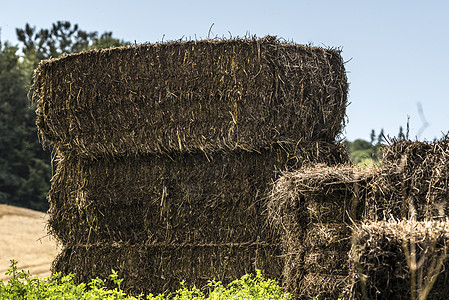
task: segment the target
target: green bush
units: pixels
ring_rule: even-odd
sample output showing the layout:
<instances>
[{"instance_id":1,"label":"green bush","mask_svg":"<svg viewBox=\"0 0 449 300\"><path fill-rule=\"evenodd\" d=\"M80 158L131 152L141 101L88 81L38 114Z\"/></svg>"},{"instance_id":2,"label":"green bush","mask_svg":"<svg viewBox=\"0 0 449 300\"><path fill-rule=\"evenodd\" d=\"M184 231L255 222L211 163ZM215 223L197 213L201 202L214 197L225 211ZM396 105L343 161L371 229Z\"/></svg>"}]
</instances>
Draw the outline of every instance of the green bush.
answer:
<instances>
[{"instance_id":1,"label":"green bush","mask_svg":"<svg viewBox=\"0 0 449 300\"><path fill-rule=\"evenodd\" d=\"M112 271L111 279L117 287L112 290L105 289L105 281L101 279L94 279L87 285L83 283L76 285L73 281L73 274L62 276L58 273L44 279L32 278L29 272L22 271L18 271L17 266L17 261L11 259L11 264L10 268L6 274L11 277L6 284L0 281L0 299L5 300L18 300L23 299L36 300L41 299L54 300L61 299L68 300L77 299L90 300L97 299L118 300L122 299L133 300L197 300L206 299L210 300L243 299L254 300L271 299L276 300L291 299L290 295L282 292L276 281L268 279L264 279L259 270L255 276L245 275L240 279L233 281L225 288L221 282L213 280L209 282L206 288L206 294L196 287L188 290L182 281L182 288L174 293L167 295L159 295L155 296L151 294L144 297L143 295L136 297L126 295L121 289L120 286L123 279L119 279L116 272Z\"/></svg>"},{"instance_id":2,"label":"green bush","mask_svg":"<svg viewBox=\"0 0 449 300\"><path fill-rule=\"evenodd\" d=\"M351 162L355 165L360 166L366 166L371 167L375 165L380 165L380 149L383 145L379 144L374 145L364 140L359 139L352 142L345 142L347 148L350 155Z\"/></svg>"}]
</instances>

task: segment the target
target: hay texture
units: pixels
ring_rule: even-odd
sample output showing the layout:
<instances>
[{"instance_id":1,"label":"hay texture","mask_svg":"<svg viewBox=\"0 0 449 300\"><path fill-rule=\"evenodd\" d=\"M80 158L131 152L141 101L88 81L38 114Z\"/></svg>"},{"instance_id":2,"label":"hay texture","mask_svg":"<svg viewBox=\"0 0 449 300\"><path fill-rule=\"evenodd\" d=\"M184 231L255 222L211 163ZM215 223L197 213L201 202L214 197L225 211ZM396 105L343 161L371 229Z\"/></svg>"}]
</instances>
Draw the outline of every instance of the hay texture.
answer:
<instances>
[{"instance_id":1,"label":"hay texture","mask_svg":"<svg viewBox=\"0 0 449 300\"><path fill-rule=\"evenodd\" d=\"M293 172L286 172L276 182L273 188L268 205L269 217L282 233L281 241L284 255L283 283L286 290L299 299L310 299L318 295L326 299L332 299L345 296L347 292L349 269L347 264L351 232L349 225L354 221L360 220L364 215L369 183L375 176L377 170L359 168L349 165L327 166L318 164L313 166L308 166Z\"/></svg>"},{"instance_id":2,"label":"hay texture","mask_svg":"<svg viewBox=\"0 0 449 300\"><path fill-rule=\"evenodd\" d=\"M131 294L168 292L177 289L181 280L200 286L212 278L228 281L261 268L268 277L279 279L283 273L283 260L280 231L269 226L267 201L271 185L282 172L316 163L334 165L350 162L344 146L335 143L344 123L348 86L340 51L283 43L272 36L260 39L245 39L175 42L89 51L42 62L35 72L33 94L37 104L37 126L44 142L55 147L60 159L49 195L50 207L49 231L63 243L64 249L54 263L53 272L76 273L75 282L85 282L96 277L107 277L113 267L124 278L123 288ZM340 223L346 219L346 207L324 199L318 191L306 205L317 210L307 216L306 223L319 217L321 222ZM321 256L307 255L308 266L317 268L324 261L336 258L338 247L336 240L334 251L323 252ZM339 226L328 229L329 235L339 240ZM289 205L281 201L279 213L289 210ZM339 216L321 211L340 208ZM333 178L333 193L342 193ZM321 243L318 232L314 232L316 243Z\"/></svg>"},{"instance_id":3,"label":"hay texture","mask_svg":"<svg viewBox=\"0 0 449 300\"><path fill-rule=\"evenodd\" d=\"M277 143L294 145L300 141L316 141L333 142L342 129L347 101L348 84L340 51L279 42L274 36L260 39L209 40L152 44L90 51L41 62L34 75L34 98L37 102L37 125L43 140L55 146L59 151L87 158L98 158L106 155L130 156L178 152L247 150L258 151Z\"/></svg>"},{"instance_id":4,"label":"hay texture","mask_svg":"<svg viewBox=\"0 0 449 300\"><path fill-rule=\"evenodd\" d=\"M445 221L419 221L403 220L404 221L378 222L371 222L361 225L354 232L354 244L351 253L351 270L354 281L351 291L351 299L447 299L449 292L449 285L447 284L449 277L447 254L447 249L449 238L449 224Z\"/></svg>"},{"instance_id":5,"label":"hay texture","mask_svg":"<svg viewBox=\"0 0 449 300\"><path fill-rule=\"evenodd\" d=\"M283 171L319 161L336 164L349 161L344 145L315 142L288 151L280 145L260 152L235 151L210 153L174 153L157 156L153 155L136 158L124 157L96 160L80 160L75 157L61 156L49 195L50 207L50 232L66 246L55 262L53 271L66 273L77 272L76 282L84 282L92 278L105 276L115 264L125 278L122 286L136 295L142 291L155 293L177 290L180 280L199 286L205 285L206 279L214 278L225 280L234 279L260 268L271 278L281 279L283 261L279 233L269 226L267 214L267 202L271 184Z\"/></svg>"},{"instance_id":6,"label":"hay texture","mask_svg":"<svg viewBox=\"0 0 449 300\"><path fill-rule=\"evenodd\" d=\"M373 183L373 197L370 205L373 209L372 216L376 216L377 220L388 219L392 216L398 219L414 219L419 220L446 219L449 215L449 140L447 137L431 143L425 142L415 142L403 140L396 141L390 145L383 148L382 171Z\"/></svg>"},{"instance_id":7,"label":"hay texture","mask_svg":"<svg viewBox=\"0 0 449 300\"><path fill-rule=\"evenodd\" d=\"M107 279L113 269L118 272L119 277L125 279L120 286L130 295L166 293L173 292L180 287L180 282L185 281L186 287L196 286L201 289L212 279L220 280L226 284L245 274L253 273L257 269L263 270L264 275L268 278L277 278L281 272L282 266L278 247L262 243L195 244L155 244L99 243L101 244L78 245L67 246L61 252L54 262L52 271L67 274L72 272L76 273L74 282L88 282L96 276ZM110 282L109 287L114 287Z\"/></svg>"},{"instance_id":8,"label":"hay texture","mask_svg":"<svg viewBox=\"0 0 449 300\"><path fill-rule=\"evenodd\" d=\"M312 161L327 161L330 165L348 161L346 149L341 144L312 143L299 148L293 153L286 152L284 148L278 147L258 153L242 151L209 154L173 153L170 157L165 155L134 158L120 158L91 161L81 161L72 157L63 157L58 166L49 195L50 209L49 223L52 234L64 243L92 243L112 241L160 243L237 242L250 242L260 239L267 241L271 239L266 218L266 200L271 184L282 171L300 166Z\"/></svg>"}]
</instances>

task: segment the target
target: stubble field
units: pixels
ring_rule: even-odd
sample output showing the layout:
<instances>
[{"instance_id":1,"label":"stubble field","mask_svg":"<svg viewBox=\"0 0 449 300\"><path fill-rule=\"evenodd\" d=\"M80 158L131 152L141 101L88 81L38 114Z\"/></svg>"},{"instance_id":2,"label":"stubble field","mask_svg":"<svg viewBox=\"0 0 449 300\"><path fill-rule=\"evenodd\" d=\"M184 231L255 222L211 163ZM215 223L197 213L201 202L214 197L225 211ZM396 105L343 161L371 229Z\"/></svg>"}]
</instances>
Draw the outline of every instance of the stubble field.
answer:
<instances>
[{"instance_id":1,"label":"stubble field","mask_svg":"<svg viewBox=\"0 0 449 300\"><path fill-rule=\"evenodd\" d=\"M38 276L41 278L50 275L50 269L52 261L59 251L59 248L55 240L50 238L47 234L46 225L46 214L44 213L22 208L4 205L0 205L0 280L6 281L8 277L5 274L10 266L10 259L14 259L18 261L18 268L30 271L33 276Z\"/></svg>"}]
</instances>

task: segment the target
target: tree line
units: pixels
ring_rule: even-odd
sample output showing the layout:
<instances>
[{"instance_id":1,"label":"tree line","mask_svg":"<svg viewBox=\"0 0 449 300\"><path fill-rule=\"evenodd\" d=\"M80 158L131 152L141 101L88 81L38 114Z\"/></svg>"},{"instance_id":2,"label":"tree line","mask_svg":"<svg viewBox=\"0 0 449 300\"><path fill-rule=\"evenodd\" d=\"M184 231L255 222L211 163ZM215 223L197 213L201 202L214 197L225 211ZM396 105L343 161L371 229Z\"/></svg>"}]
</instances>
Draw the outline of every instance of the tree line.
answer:
<instances>
[{"instance_id":1,"label":"tree line","mask_svg":"<svg viewBox=\"0 0 449 300\"><path fill-rule=\"evenodd\" d=\"M344 141L350 156L351 162L356 165L362 166L379 164L381 157L381 149L382 145L386 144L394 140L409 139L409 134L408 123L406 133L401 125L399 129L397 136L391 138L385 135L383 129L381 129L378 135L373 128L371 131L370 136L370 142L362 139L357 139L353 141Z\"/></svg>"},{"instance_id":2,"label":"tree line","mask_svg":"<svg viewBox=\"0 0 449 300\"><path fill-rule=\"evenodd\" d=\"M17 28L16 33L19 44L13 45L7 41L0 41L0 204L7 204L35 209L36 210L45 211L49 208L46 198L52 173L51 154L49 150L44 150L38 139L37 129L35 125L35 105L30 100L30 90L33 72L41 60L60 57L68 54L91 49L109 48L128 44L124 41L113 37L112 32L106 32L99 34L95 31L86 31L67 21L59 21L52 24L50 28L37 29L27 23L24 28Z\"/></svg>"},{"instance_id":3,"label":"tree line","mask_svg":"<svg viewBox=\"0 0 449 300\"><path fill-rule=\"evenodd\" d=\"M58 21L49 28L38 29L27 23L24 27L15 29L19 45L12 45L7 41L0 41L0 204L8 204L43 211L48 209L47 195L53 170L50 150L44 150L38 139L37 129L35 125L35 105L30 100L30 90L33 72L41 60L60 57L67 54L74 53L90 49L99 49L130 44L124 41L114 38L111 31L100 34L80 29L78 25L65 21ZM370 142L361 139L346 143L352 161L356 164L369 164L378 162L380 145L386 141L382 130L377 136L373 129ZM401 127L398 138L405 138Z\"/></svg>"}]
</instances>

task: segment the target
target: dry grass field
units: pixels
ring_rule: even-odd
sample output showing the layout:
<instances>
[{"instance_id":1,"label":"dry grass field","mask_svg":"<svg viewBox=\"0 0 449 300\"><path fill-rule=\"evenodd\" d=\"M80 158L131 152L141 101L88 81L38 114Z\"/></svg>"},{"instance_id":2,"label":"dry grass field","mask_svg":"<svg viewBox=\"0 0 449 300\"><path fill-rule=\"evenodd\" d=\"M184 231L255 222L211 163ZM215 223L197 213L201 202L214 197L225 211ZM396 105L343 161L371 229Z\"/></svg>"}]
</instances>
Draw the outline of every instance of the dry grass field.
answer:
<instances>
[{"instance_id":1,"label":"dry grass field","mask_svg":"<svg viewBox=\"0 0 449 300\"><path fill-rule=\"evenodd\" d=\"M0 280L4 281L8 278L5 274L10 264L10 259L14 259L18 261L18 269L29 270L33 276L44 277L50 275L50 270L51 264L59 249L55 241L48 236L46 230L46 214L41 212L5 205L0 205Z\"/></svg>"}]
</instances>

